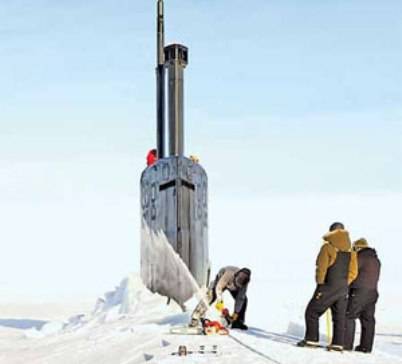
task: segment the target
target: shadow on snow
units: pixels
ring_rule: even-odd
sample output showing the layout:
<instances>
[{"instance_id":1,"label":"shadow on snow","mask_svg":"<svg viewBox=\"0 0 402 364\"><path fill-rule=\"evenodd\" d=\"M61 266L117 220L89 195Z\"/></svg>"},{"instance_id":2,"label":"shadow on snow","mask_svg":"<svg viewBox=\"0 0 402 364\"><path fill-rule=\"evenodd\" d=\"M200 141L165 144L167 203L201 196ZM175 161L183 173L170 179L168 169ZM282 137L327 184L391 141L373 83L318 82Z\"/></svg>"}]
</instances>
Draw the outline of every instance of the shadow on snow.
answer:
<instances>
[{"instance_id":1,"label":"shadow on snow","mask_svg":"<svg viewBox=\"0 0 402 364\"><path fill-rule=\"evenodd\" d=\"M22 330L34 328L38 330L39 330L48 322L46 321L41 320L25 319L0 319L0 326L11 328L20 329L24 329Z\"/></svg>"},{"instance_id":2,"label":"shadow on snow","mask_svg":"<svg viewBox=\"0 0 402 364\"><path fill-rule=\"evenodd\" d=\"M253 336L258 338L265 339L280 343L296 345L295 344L302 338L288 334L282 334L266 331L265 330L253 327L250 327L246 334Z\"/></svg>"}]
</instances>

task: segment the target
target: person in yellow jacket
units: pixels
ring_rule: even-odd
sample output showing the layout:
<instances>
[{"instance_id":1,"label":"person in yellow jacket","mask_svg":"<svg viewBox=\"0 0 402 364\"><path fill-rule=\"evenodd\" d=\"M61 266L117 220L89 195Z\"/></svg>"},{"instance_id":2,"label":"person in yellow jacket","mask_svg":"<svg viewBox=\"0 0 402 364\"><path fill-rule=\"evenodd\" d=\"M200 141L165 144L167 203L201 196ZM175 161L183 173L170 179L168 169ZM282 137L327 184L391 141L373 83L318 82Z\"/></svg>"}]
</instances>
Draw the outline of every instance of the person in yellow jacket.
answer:
<instances>
[{"instance_id":1,"label":"person in yellow jacket","mask_svg":"<svg viewBox=\"0 0 402 364\"><path fill-rule=\"evenodd\" d=\"M314 294L307 307L305 313L306 330L304 339L297 344L302 347L306 346L309 347L319 346L319 318L327 309L331 309L333 324L333 335L332 342L327 349L343 351L345 327L348 287L353 280L357 277L358 271L357 257L355 252L352 251L349 234L342 223L336 222L330 226L329 232L323 236L324 242L317 257L316 266L316 288Z\"/></svg>"}]
</instances>

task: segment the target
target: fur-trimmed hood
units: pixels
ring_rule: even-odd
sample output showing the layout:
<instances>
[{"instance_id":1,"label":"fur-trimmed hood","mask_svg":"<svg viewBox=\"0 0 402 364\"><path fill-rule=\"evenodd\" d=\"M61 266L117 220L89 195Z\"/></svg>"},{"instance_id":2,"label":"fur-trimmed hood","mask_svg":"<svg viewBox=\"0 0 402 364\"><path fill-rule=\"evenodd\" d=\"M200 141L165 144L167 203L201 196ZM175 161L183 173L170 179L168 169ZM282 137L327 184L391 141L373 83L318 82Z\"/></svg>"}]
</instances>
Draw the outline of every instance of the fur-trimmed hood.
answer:
<instances>
[{"instance_id":1,"label":"fur-trimmed hood","mask_svg":"<svg viewBox=\"0 0 402 364\"><path fill-rule=\"evenodd\" d=\"M323 236L323 239L337 249L337 250L346 252L351 250L351 242L350 237L348 231L347 231L343 229L338 229L333 231L329 232Z\"/></svg>"}]
</instances>

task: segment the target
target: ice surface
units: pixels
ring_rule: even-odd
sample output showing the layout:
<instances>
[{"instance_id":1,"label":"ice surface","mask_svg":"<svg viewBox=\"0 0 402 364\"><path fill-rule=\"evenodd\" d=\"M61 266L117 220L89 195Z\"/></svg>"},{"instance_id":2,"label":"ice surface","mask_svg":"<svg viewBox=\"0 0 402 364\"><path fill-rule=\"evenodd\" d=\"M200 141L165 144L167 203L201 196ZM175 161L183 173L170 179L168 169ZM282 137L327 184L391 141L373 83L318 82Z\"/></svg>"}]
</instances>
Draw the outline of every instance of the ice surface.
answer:
<instances>
[{"instance_id":1,"label":"ice surface","mask_svg":"<svg viewBox=\"0 0 402 364\"><path fill-rule=\"evenodd\" d=\"M338 196L322 198L312 196L271 198L265 201L237 200L213 201L217 205L211 211L211 254L215 272L223 265L232 264L251 267L252 279L248 290L249 306L246 319L251 329L246 333L232 332L248 345L284 364L402 364L402 296L399 283L401 246L397 241L401 235L399 206L402 206L402 196ZM220 337L187 337L168 335L169 326L187 324L190 313L184 312L173 302L168 306L164 297L148 292L137 274L131 274L97 300L94 294L90 308L86 304L80 311L74 301L62 302L56 310L54 304L45 302L38 304L0 304L0 364L85 364L194 363L206 360L210 363L263 363L267 362L229 339ZM304 309L314 289L314 268L315 258L321 243L319 234L326 231L328 222L341 217L348 223L352 238L367 237L377 249L383 264L377 313L377 333L373 355L327 353L321 350L302 350L294 345L304 334ZM182 343L195 350L201 345L218 345L220 355L212 357L191 357L180 359L170 356ZM230 295L224 295L225 304L231 310L233 305ZM190 309L198 302L197 296L185 304ZM325 334L325 319L321 324L321 333ZM47 322L51 331L40 330ZM322 344L326 344L326 336L322 335ZM61 321L64 327L57 326Z\"/></svg>"},{"instance_id":2,"label":"ice surface","mask_svg":"<svg viewBox=\"0 0 402 364\"><path fill-rule=\"evenodd\" d=\"M73 363L86 364L97 364L184 363L188 364L197 363L225 364L240 363L269 363L268 357L281 364L361 364L395 364L402 363L402 335L398 333L379 333L376 339L376 348L374 353L369 356L356 353L337 354L318 349L314 350L297 348L294 344L303 336L304 328L302 320L291 321L292 312L301 308L290 304L282 305L282 310L278 310L280 304L274 300L260 300L260 304L254 304L250 316L250 321L254 323L247 332L231 331L234 338L218 336L191 336L169 335L169 327L177 325L185 325L190 317L188 312L183 313L180 307L172 302L167 306L165 297L150 292L145 287L137 274L130 274L114 289L107 292L95 302L92 311L74 315L64 320L53 320L29 329L15 325L11 328L0 326L0 364L69 364ZM207 351L217 344L218 354L194 354L180 358L170 355L177 351L178 345L186 345L189 350L197 351L202 344ZM265 310L267 302L274 311L279 312L277 319L278 325L269 327L259 325L256 319L269 313ZM233 303L230 297L224 294L226 306L231 307ZM217 312L212 307L209 312L211 318L217 317ZM261 292L267 292L267 287L260 281L259 286ZM198 301L195 296L188 304L192 306ZM323 345L327 340L323 337Z\"/></svg>"}]
</instances>

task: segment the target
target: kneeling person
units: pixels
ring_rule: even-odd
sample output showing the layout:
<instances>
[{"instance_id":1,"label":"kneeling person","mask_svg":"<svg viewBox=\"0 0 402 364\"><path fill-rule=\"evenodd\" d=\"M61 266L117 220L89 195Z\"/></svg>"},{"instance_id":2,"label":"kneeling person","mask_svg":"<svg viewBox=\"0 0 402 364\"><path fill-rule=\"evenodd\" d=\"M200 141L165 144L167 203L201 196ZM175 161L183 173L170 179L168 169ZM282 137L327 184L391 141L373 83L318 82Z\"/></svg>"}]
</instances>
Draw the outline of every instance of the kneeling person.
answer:
<instances>
[{"instance_id":1,"label":"kneeling person","mask_svg":"<svg viewBox=\"0 0 402 364\"><path fill-rule=\"evenodd\" d=\"M216 301L216 305L219 309L223 308L223 303L222 296L224 291L228 290L234 299L235 300L234 311L233 315L231 317L231 328L236 328L244 330L248 329L247 325L244 324L248 300L246 296L248 284L250 280L251 272L248 268L240 268L232 266L228 266L220 269L214 281L210 285L205 300L202 300L196 307L191 316L191 326L197 326L199 322L203 319L205 314L210 306Z\"/></svg>"}]
</instances>

